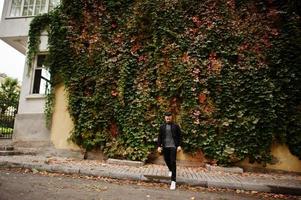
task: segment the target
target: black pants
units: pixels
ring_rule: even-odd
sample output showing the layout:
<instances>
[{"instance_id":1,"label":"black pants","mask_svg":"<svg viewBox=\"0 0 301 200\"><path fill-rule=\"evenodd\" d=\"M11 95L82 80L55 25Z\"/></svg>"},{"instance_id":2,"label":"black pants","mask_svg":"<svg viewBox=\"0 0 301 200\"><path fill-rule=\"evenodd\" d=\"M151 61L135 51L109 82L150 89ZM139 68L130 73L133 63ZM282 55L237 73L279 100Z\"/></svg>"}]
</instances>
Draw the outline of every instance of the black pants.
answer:
<instances>
[{"instance_id":1,"label":"black pants","mask_svg":"<svg viewBox=\"0 0 301 200\"><path fill-rule=\"evenodd\" d=\"M167 147L169 148L163 148L163 153L165 162L169 170L170 171L172 172L171 181L176 181L176 157L177 151L175 147L169 147L171 148Z\"/></svg>"}]
</instances>

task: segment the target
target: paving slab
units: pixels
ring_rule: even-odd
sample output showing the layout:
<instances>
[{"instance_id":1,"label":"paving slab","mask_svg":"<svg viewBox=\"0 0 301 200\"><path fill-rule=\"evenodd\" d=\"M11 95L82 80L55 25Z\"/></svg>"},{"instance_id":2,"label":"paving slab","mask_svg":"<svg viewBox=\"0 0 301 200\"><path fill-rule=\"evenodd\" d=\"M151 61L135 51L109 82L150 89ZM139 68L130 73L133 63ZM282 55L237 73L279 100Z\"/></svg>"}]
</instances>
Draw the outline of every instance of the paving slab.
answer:
<instances>
[{"instance_id":1,"label":"paving slab","mask_svg":"<svg viewBox=\"0 0 301 200\"><path fill-rule=\"evenodd\" d=\"M243 169L239 167L226 167L216 166L207 164L205 165L206 169L208 169L210 171L218 171L223 172L238 173L243 173Z\"/></svg>"},{"instance_id":2,"label":"paving slab","mask_svg":"<svg viewBox=\"0 0 301 200\"><path fill-rule=\"evenodd\" d=\"M117 159L111 159L111 158L107 160L107 163L110 164L126 165L133 166L143 166L144 164L144 162L136 161L123 160Z\"/></svg>"}]
</instances>

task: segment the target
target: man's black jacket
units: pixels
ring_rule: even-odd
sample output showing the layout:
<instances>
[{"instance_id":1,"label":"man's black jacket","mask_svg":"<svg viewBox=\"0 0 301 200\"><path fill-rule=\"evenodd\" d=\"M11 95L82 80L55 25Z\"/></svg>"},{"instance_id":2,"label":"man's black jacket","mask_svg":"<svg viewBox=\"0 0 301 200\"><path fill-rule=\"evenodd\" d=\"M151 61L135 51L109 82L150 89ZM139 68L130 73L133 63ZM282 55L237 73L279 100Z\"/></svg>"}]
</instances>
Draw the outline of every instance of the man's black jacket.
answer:
<instances>
[{"instance_id":1,"label":"man's black jacket","mask_svg":"<svg viewBox=\"0 0 301 200\"><path fill-rule=\"evenodd\" d=\"M181 146L182 139L181 135L181 131L180 127L176 124L175 123L171 123L171 130L173 139L176 147ZM164 147L164 142L166 135L166 124L164 124L160 126L158 138L158 144L157 142L158 147Z\"/></svg>"}]
</instances>

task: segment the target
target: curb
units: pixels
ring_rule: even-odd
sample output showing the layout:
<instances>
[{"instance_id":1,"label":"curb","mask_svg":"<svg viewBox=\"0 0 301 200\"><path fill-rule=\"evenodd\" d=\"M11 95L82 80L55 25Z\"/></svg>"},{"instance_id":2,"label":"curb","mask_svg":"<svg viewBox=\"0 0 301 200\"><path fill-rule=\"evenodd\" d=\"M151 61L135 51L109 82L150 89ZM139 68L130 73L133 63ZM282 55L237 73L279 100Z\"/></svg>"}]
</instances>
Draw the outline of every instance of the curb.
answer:
<instances>
[{"instance_id":1,"label":"curb","mask_svg":"<svg viewBox=\"0 0 301 200\"><path fill-rule=\"evenodd\" d=\"M17 151L11 150L4 150L2 151L1 149L0 154L0 156L8 156L17 155L21 155L22 153Z\"/></svg>"}]
</instances>

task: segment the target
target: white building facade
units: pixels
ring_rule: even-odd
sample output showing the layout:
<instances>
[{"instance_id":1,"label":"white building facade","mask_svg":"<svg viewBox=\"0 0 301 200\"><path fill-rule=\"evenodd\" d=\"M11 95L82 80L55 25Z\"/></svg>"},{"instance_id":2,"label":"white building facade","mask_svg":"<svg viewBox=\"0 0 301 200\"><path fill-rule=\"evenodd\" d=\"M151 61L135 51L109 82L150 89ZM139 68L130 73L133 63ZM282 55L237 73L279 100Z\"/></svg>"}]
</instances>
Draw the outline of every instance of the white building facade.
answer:
<instances>
[{"instance_id":1,"label":"white building facade","mask_svg":"<svg viewBox=\"0 0 301 200\"><path fill-rule=\"evenodd\" d=\"M28 67L26 63L24 63L24 69L21 92L20 97L18 111L15 121L13 140L16 144L33 144L33 142L37 144L44 145L50 143L50 132L46 125L44 114L45 98L46 94L50 87L49 82L50 75L47 70L43 67L43 63L47 49L47 35L42 33L41 42L39 49L40 54L35 59L31 68ZM29 25L34 16L40 14L49 12L52 9L59 3L59 0L4 0L4 4L0 24L0 39L8 44L23 54L26 55L27 50Z\"/></svg>"}]
</instances>

